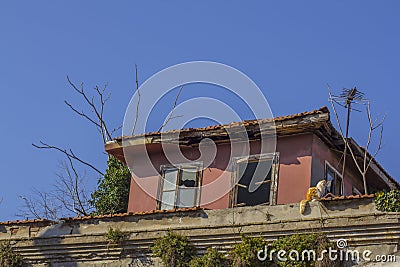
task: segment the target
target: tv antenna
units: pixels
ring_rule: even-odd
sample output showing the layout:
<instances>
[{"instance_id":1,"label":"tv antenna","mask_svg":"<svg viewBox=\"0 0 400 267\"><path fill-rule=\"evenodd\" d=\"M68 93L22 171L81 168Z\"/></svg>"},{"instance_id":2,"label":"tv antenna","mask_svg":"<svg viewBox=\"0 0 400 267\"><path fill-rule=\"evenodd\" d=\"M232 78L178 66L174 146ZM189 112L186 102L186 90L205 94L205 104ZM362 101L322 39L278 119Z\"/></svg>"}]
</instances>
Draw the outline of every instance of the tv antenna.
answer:
<instances>
[{"instance_id":1,"label":"tv antenna","mask_svg":"<svg viewBox=\"0 0 400 267\"><path fill-rule=\"evenodd\" d=\"M369 100L363 98L364 94L355 87L351 89L344 88L339 96L330 95L329 101L337 104L347 109L346 127L345 132L345 139L344 137L345 145L343 155L342 179L344 179L345 170L346 162L346 158L348 146L348 139L350 120L351 111L355 110L356 111L361 112L361 111L353 108L353 104L365 104L369 102Z\"/></svg>"}]
</instances>

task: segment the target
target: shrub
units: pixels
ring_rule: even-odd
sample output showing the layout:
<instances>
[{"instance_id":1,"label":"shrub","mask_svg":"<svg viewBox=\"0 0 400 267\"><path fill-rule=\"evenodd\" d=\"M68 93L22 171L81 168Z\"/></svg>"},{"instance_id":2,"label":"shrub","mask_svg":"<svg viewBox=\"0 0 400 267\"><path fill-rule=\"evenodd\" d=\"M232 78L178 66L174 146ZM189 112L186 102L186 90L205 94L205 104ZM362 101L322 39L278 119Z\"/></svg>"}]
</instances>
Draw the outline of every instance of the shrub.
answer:
<instances>
[{"instance_id":1,"label":"shrub","mask_svg":"<svg viewBox=\"0 0 400 267\"><path fill-rule=\"evenodd\" d=\"M189 267L222 267L227 266L228 263L224 255L214 248L208 248L205 254L201 257L196 257L191 260L189 264Z\"/></svg>"},{"instance_id":2,"label":"shrub","mask_svg":"<svg viewBox=\"0 0 400 267\"><path fill-rule=\"evenodd\" d=\"M388 192L379 192L375 194L375 199L376 208L381 211L390 212L399 212L400 210L400 190L392 190Z\"/></svg>"},{"instance_id":3,"label":"shrub","mask_svg":"<svg viewBox=\"0 0 400 267\"><path fill-rule=\"evenodd\" d=\"M194 248L190 245L188 237L169 231L166 235L155 240L154 245L152 248L153 256L160 257L165 266L174 266L178 267L189 266L189 262L191 261L195 254Z\"/></svg>"},{"instance_id":4,"label":"shrub","mask_svg":"<svg viewBox=\"0 0 400 267\"><path fill-rule=\"evenodd\" d=\"M127 167L117 159L110 155L107 163L108 165L105 175L99 179L98 184L98 188L92 193L90 203L92 205L96 208L96 212L91 215L99 215L108 214L123 213L127 211L131 176L129 168Z\"/></svg>"},{"instance_id":5,"label":"shrub","mask_svg":"<svg viewBox=\"0 0 400 267\"><path fill-rule=\"evenodd\" d=\"M318 258L321 254L322 250L327 249L331 246L332 248L332 244L324 234L312 233L308 233L306 234L296 234L282 237L272 243L272 247L275 251L284 250L286 253L284 257L287 258L287 261L279 261L275 260L279 266L288 267L297 267L320 266L336 266L336 262L331 262L328 257L325 257L323 261L319 261L317 262L313 260L312 255L309 261L307 254L305 255L306 259L302 260L302 252L306 250L311 250L315 251L315 258ZM293 249L299 253L299 261L290 259L289 254ZM292 257L296 258L298 256L296 254L292 254Z\"/></svg>"},{"instance_id":6,"label":"shrub","mask_svg":"<svg viewBox=\"0 0 400 267\"><path fill-rule=\"evenodd\" d=\"M120 243L125 240L127 235L119 229L115 229L111 227L109 227L109 229L107 233L106 232L105 237L109 242L109 244L116 244Z\"/></svg>"},{"instance_id":7,"label":"shrub","mask_svg":"<svg viewBox=\"0 0 400 267\"><path fill-rule=\"evenodd\" d=\"M22 257L19 253L15 251L10 242L7 241L5 242L0 243L0 266L17 267L23 266L24 262Z\"/></svg>"},{"instance_id":8,"label":"shrub","mask_svg":"<svg viewBox=\"0 0 400 267\"><path fill-rule=\"evenodd\" d=\"M231 251L230 258L232 262L232 266L254 266L267 265L267 261L262 263L257 257L258 250L264 249L266 242L262 237L253 237L242 235L241 242L235 245Z\"/></svg>"}]
</instances>

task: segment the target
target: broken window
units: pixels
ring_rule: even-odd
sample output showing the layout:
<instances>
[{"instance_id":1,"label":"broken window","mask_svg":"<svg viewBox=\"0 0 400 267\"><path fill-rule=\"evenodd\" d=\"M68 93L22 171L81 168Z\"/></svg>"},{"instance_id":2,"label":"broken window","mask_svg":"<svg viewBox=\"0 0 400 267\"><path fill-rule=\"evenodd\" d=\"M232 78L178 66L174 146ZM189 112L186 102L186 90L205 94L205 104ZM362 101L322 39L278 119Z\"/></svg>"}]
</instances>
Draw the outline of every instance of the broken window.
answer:
<instances>
[{"instance_id":1,"label":"broken window","mask_svg":"<svg viewBox=\"0 0 400 267\"><path fill-rule=\"evenodd\" d=\"M232 197L233 201L232 206L253 206L263 204L275 204L275 194L276 190L275 177L277 174L276 170L277 164L277 157L269 155L271 156L253 156L243 159L239 159L236 163L236 169L234 177L235 182L235 186Z\"/></svg>"},{"instance_id":2,"label":"broken window","mask_svg":"<svg viewBox=\"0 0 400 267\"><path fill-rule=\"evenodd\" d=\"M158 204L157 208L163 210L167 210L177 208L193 207L198 206L199 200L199 193L201 173L198 166L182 166L178 167L162 167L162 177L161 182L159 188L159 193Z\"/></svg>"},{"instance_id":3,"label":"broken window","mask_svg":"<svg viewBox=\"0 0 400 267\"><path fill-rule=\"evenodd\" d=\"M326 169L325 174L325 178L327 182L326 191L326 193L331 193L334 195L342 195L342 178L338 171L336 170L331 166L327 163L325 165Z\"/></svg>"}]
</instances>

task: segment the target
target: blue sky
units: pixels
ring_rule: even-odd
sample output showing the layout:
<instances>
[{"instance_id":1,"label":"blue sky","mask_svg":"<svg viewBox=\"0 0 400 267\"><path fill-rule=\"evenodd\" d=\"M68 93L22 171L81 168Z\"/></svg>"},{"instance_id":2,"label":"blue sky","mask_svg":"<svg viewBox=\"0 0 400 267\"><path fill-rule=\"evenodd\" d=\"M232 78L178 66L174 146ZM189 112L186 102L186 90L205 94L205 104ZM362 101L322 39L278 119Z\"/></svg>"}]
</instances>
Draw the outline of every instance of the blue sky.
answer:
<instances>
[{"instance_id":1,"label":"blue sky","mask_svg":"<svg viewBox=\"0 0 400 267\"><path fill-rule=\"evenodd\" d=\"M134 91L134 64L138 64L141 82L160 70L175 64L195 60L210 60L230 65L247 74L263 91L275 115L284 115L315 109L328 104L326 83L338 92L341 88L357 86L372 102L373 114L387 114L384 136L384 147L378 159L391 175L399 179L400 175L398 152L400 148L398 139L400 110L398 106L400 67L400 16L400 3L396 0L380 2L363 0L326 2L316 1L299 2L295 1L202 1L197 3L185 1L120 1L113 3L106 1L3 1L0 5L0 89L2 94L0 105L2 152L0 156L0 197L4 198L0 206L0 220L14 219L21 202L17 195L29 195L33 187L44 190L49 189L54 180L62 154L34 149L30 143L42 140L64 147L71 147L79 155L104 169L106 159L101 141L95 129L67 109L63 102L65 98L78 106L83 104L66 83L66 74L78 83L83 82L88 89L107 83L112 94L106 117L113 127L122 123L125 109ZM351 133L361 144L365 139L360 116L355 115ZM88 171L88 188L94 188L98 177Z\"/></svg>"}]
</instances>

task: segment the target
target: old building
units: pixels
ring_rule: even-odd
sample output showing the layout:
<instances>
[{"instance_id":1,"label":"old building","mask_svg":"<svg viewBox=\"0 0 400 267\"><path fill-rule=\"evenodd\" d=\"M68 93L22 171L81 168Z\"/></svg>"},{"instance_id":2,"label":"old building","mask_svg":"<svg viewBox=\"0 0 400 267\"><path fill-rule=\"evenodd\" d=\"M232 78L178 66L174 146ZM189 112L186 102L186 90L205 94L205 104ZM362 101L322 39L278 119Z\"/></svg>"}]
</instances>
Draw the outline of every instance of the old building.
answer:
<instances>
[{"instance_id":1,"label":"old building","mask_svg":"<svg viewBox=\"0 0 400 267\"><path fill-rule=\"evenodd\" d=\"M222 209L239 206L269 205L295 203L303 199L307 189L323 179L327 180L327 193L338 196L360 195L364 193L363 179L349 154L344 177L342 177L342 158L344 143L338 132L331 123L329 110L324 107L318 110L275 118L271 120L254 120L202 128L177 130L163 133L155 132L130 137L120 138L106 144L105 148L108 153L125 162L127 155L137 156L134 161L128 164L133 170L137 170L132 177L128 212L139 212L155 210L166 210L178 208L199 207L209 209ZM373 158L366 176L369 193L399 187L398 183ZM189 164L185 163L172 165L165 153L165 143L174 139L178 142L180 150L185 157L191 160ZM235 142L236 146L243 146L243 142L236 140L232 136L236 129L244 129L248 138L249 152L246 156L238 157L232 156L232 143ZM202 169L203 162L196 160L201 153L201 143L206 138L212 140L216 147L216 152L211 164ZM272 128L276 134L276 149L267 153L261 153L260 137L263 133L259 130ZM140 145L144 145L155 172L140 171L143 165ZM364 157L363 149L351 138L350 144L359 161ZM260 177L256 191L248 190L253 176ZM208 153L205 147L202 152Z\"/></svg>"},{"instance_id":2,"label":"old building","mask_svg":"<svg viewBox=\"0 0 400 267\"><path fill-rule=\"evenodd\" d=\"M373 194L365 195L361 176L350 159L342 178L340 160L343 149L343 143L330 121L327 107L318 110L277 118L273 120L249 121L196 129L187 129L164 133L152 133L119 139L106 144L106 151L123 161L129 161L125 155L140 154L130 167L140 169L133 172L128 213L60 219L56 221L42 220L31 220L0 222L0 242L9 241L30 266L78 267L83 266L163 266L159 258L155 258L150 249L155 239L164 235L171 230L189 237L191 243L200 255L209 247L216 247L223 252L228 252L240 241L241 235L262 236L268 243L282 236L298 233L324 232L331 241L346 240L347 248L362 251L372 251L372 261L375 256L388 255L399 261L398 250L400 228L398 212L384 212L377 210ZM370 193L381 189L399 188L398 183L373 159L367 175L367 182ZM299 203L308 188L322 179L328 180L328 192L336 196L328 196L310 204L304 214L299 214ZM248 138L249 150L246 156L232 158L230 150L237 137L227 136L227 132L235 134L242 125ZM171 165L166 153L170 147L162 144L161 140L176 141L182 153L190 161ZM260 128L276 130L276 149L267 153L260 147ZM119 229L125 238L119 244L111 243L107 235L110 229ZM148 172L141 168L144 163L140 144L143 144L154 170ZM212 159L204 169L207 162L198 160L201 152L206 155L214 151ZM257 176L258 187L251 193L248 189L251 185L251 176ZM351 140L352 149L359 154L359 161L364 150ZM236 142L239 148L246 145L241 142ZM360 262L348 262L349 266ZM399 264L393 261L391 267Z\"/></svg>"}]
</instances>

